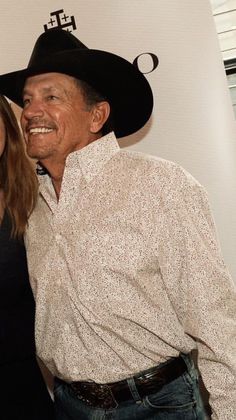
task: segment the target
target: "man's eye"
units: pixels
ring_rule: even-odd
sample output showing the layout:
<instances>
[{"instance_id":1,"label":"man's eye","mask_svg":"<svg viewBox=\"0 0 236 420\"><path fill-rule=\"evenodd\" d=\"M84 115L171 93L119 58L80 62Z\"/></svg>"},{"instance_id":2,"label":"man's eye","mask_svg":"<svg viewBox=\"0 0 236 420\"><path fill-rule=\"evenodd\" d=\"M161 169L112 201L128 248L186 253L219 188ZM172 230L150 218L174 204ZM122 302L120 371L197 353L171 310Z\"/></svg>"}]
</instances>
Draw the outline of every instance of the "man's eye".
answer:
<instances>
[{"instance_id":1,"label":"man's eye","mask_svg":"<svg viewBox=\"0 0 236 420\"><path fill-rule=\"evenodd\" d=\"M28 105L30 101L31 100L27 98L23 98L23 105L24 107Z\"/></svg>"},{"instance_id":2,"label":"man's eye","mask_svg":"<svg viewBox=\"0 0 236 420\"><path fill-rule=\"evenodd\" d=\"M59 99L54 95L49 95L47 98L49 101Z\"/></svg>"}]
</instances>

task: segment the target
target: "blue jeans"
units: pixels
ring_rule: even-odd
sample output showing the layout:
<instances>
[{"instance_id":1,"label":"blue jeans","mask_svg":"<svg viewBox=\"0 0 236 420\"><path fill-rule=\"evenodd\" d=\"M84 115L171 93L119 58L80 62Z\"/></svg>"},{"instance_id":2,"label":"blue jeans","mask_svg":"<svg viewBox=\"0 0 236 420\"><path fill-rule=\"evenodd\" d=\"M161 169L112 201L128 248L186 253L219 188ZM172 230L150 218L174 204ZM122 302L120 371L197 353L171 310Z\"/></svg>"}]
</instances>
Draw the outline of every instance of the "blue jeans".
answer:
<instances>
[{"instance_id":1,"label":"blue jeans","mask_svg":"<svg viewBox=\"0 0 236 420\"><path fill-rule=\"evenodd\" d=\"M198 374L191 359L187 356L182 355L189 369L182 375L165 386L155 394L148 395L141 399L138 394L137 389L132 379L127 381L129 385L133 398L120 404L115 408L106 410L91 407L87 405L75 396L69 386L65 383L56 380L54 392L56 416L56 420L151 420L155 419L164 420L204 420L206 417L199 392L198 381Z\"/></svg>"}]
</instances>

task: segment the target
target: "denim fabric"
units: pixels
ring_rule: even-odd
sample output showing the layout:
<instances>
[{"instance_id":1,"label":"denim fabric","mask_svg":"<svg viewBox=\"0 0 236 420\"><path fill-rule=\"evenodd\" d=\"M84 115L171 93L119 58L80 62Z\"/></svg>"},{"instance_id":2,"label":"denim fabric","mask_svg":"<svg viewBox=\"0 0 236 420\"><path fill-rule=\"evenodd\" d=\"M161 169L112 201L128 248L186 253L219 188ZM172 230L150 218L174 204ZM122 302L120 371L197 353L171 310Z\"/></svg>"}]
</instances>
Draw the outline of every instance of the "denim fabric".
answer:
<instances>
[{"instance_id":1,"label":"denim fabric","mask_svg":"<svg viewBox=\"0 0 236 420\"><path fill-rule=\"evenodd\" d=\"M68 385L60 381L56 381L54 391L56 415L56 420L141 420L145 419L150 420L154 419L165 420L204 420L206 417L199 392L198 381L198 374L191 360L187 356L183 356L188 367L188 371L178 378L165 386L155 394L151 394L140 400L136 387L132 378L127 381L134 399L130 400L118 405L117 408L108 410L93 408L88 406L77 398L73 394Z\"/></svg>"}]
</instances>

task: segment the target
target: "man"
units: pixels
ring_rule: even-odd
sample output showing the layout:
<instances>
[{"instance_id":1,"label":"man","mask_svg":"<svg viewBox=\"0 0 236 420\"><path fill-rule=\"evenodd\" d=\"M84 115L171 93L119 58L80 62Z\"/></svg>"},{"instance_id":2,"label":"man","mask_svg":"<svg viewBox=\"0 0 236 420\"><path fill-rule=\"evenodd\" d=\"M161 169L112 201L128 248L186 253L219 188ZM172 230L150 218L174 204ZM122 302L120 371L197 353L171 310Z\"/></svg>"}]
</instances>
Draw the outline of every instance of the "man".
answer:
<instances>
[{"instance_id":1,"label":"man","mask_svg":"<svg viewBox=\"0 0 236 420\"><path fill-rule=\"evenodd\" d=\"M212 419L229 420L236 418L236 319L235 288L222 260L205 191L189 174L176 164L151 156L119 149L116 138L131 134L143 126L151 115L153 102L151 90L144 76L127 61L108 52L88 49L71 34L58 29L43 33L37 41L27 69L0 76L0 91L23 107L21 123L29 156L38 160L40 164L39 176L40 190L38 203L30 219L26 241L30 277L36 301L36 342L38 354L56 378L54 393L57 419L137 419L184 420L205 418L198 387L198 375L191 358L191 351L197 348L199 367L210 396Z\"/></svg>"}]
</instances>

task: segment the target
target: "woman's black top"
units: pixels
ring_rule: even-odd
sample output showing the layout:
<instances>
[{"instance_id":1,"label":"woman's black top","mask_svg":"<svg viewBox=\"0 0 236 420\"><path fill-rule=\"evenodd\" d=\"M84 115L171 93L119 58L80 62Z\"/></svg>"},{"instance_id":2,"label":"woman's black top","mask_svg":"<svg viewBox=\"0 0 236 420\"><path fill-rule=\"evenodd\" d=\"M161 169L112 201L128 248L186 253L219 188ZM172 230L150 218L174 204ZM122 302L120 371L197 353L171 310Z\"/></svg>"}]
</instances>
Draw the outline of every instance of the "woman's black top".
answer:
<instances>
[{"instance_id":1,"label":"woman's black top","mask_svg":"<svg viewBox=\"0 0 236 420\"><path fill-rule=\"evenodd\" d=\"M26 259L24 244L22 240L10 239L11 225L10 220L6 211L0 229L0 271L1 275L0 286L0 364L10 363L8 362L23 360L35 353L34 340L33 341L34 331L34 301L29 283Z\"/></svg>"},{"instance_id":2,"label":"woman's black top","mask_svg":"<svg viewBox=\"0 0 236 420\"><path fill-rule=\"evenodd\" d=\"M35 307L32 293L29 282L25 250L23 240L11 238L11 222L7 212L5 212L0 228L0 368L1 390L1 412L0 419L5 420L48 420L53 418L53 405L44 382L35 357L34 330L34 321Z\"/></svg>"}]
</instances>

